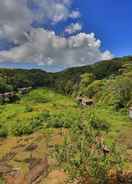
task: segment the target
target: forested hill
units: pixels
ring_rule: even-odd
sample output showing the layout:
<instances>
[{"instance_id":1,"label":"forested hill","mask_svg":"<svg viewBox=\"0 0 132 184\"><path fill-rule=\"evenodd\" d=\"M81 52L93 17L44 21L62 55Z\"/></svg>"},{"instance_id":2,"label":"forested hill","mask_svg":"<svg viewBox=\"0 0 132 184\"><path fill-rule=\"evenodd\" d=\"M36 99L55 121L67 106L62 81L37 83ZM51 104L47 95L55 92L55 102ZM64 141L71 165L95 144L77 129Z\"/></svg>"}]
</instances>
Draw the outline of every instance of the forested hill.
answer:
<instances>
[{"instance_id":1,"label":"forested hill","mask_svg":"<svg viewBox=\"0 0 132 184\"><path fill-rule=\"evenodd\" d=\"M124 70L122 69L126 68L127 63L128 65L132 63L132 57L125 57L121 58L116 58L112 60L107 61L103 61L92 65L87 66L70 68L60 72L54 73L49 73L45 71L36 69L27 70L23 69L7 69L1 68L0 71L0 92L10 91L22 87L32 86L33 87L43 87L41 86L53 88L59 91L67 94L71 94L78 83L80 83L81 77L82 74L87 73L92 73L94 77L95 80L100 80L106 78L113 75L117 75L121 74Z\"/></svg>"},{"instance_id":2,"label":"forested hill","mask_svg":"<svg viewBox=\"0 0 132 184\"><path fill-rule=\"evenodd\" d=\"M9 69L1 68L0 71L0 92L3 92L15 90L18 88L27 87L32 86L34 88L44 86L49 86L51 81L53 81L50 78L50 73L48 73L42 70L34 69L29 70L21 69Z\"/></svg>"},{"instance_id":3,"label":"forested hill","mask_svg":"<svg viewBox=\"0 0 132 184\"><path fill-rule=\"evenodd\" d=\"M124 57L122 58L116 58L112 60L104 61L91 65L79 67L70 68L58 73L53 73L52 76L53 85L55 89L66 94L72 94L76 89L80 83L81 79L81 76L84 74L89 74L89 73L93 75L93 79L96 80L108 79L108 78L120 75L124 74L122 73L132 72L132 57Z\"/></svg>"}]
</instances>

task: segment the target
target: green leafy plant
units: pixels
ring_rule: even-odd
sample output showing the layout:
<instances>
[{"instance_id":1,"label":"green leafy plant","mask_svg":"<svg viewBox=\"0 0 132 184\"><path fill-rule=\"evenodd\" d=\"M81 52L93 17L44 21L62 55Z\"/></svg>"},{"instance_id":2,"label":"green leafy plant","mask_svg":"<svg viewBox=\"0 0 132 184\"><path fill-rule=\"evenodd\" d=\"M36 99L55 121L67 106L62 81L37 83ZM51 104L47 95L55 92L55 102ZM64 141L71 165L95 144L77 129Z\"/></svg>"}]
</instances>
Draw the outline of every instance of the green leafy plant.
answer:
<instances>
[{"instance_id":1,"label":"green leafy plant","mask_svg":"<svg viewBox=\"0 0 132 184\"><path fill-rule=\"evenodd\" d=\"M91 127L97 130L100 130L108 132L110 128L110 124L105 120L96 115L92 112L90 115L89 120L88 120Z\"/></svg>"},{"instance_id":2,"label":"green leafy plant","mask_svg":"<svg viewBox=\"0 0 132 184\"><path fill-rule=\"evenodd\" d=\"M0 129L0 137L6 138L8 135L8 131L3 125Z\"/></svg>"},{"instance_id":3,"label":"green leafy plant","mask_svg":"<svg viewBox=\"0 0 132 184\"><path fill-rule=\"evenodd\" d=\"M107 184L109 181L109 173L111 169L113 169L117 171L122 169L122 159L120 156L119 152L115 146L115 144L114 144L110 147L109 148L109 153L105 154L102 148L101 141L98 139L102 136L90 126L88 124L82 123L77 126L73 125L75 126L71 129L69 134L65 139L64 143L61 145L56 145L55 148L55 157L58 161L58 165L63 168L66 173L67 173L69 177L69 181L67 182L75 182L79 184L87 184L91 181L93 182L91 183L102 184Z\"/></svg>"}]
</instances>

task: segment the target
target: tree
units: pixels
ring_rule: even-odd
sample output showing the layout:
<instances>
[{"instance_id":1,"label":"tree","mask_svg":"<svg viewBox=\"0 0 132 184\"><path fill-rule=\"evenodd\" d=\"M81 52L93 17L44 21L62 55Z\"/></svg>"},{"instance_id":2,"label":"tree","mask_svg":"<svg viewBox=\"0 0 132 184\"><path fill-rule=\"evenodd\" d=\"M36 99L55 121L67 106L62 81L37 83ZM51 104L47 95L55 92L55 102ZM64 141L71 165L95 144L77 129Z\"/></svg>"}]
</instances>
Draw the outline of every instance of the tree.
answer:
<instances>
[{"instance_id":1,"label":"tree","mask_svg":"<svg viewBox=\"0 0 132 184\"><path fill-rule=\"evenodd\" d=\"M85 94L86 96L88 86L94 81L94 75L91 73L85 73L81 75L81 79L79 89L79 93L84 95Z\"/></svg>"}]
</instances>

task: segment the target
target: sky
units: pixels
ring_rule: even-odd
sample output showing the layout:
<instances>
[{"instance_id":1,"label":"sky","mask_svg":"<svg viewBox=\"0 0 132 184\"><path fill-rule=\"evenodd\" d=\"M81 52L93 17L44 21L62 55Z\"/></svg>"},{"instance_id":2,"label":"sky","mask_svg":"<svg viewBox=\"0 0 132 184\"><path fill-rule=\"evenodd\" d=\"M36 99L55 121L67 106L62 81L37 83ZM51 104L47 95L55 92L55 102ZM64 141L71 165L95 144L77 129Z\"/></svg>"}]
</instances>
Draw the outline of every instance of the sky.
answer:
<instances>
[{"instance_id":1,"label":"sky","mask_svg":"<svg viewBox=\"0 0 132 184\"><path fill-rule=\"evenodd\" d=\"M132 55L132 35L131 37L132 29L132 13L131 9L132 5L132 0L57 0L0 0L0 67L33 68L40 68L49 71L58 71L68 67L88 65L103 60L108 60L114 57Z\"/></svg>"}]
</instances>

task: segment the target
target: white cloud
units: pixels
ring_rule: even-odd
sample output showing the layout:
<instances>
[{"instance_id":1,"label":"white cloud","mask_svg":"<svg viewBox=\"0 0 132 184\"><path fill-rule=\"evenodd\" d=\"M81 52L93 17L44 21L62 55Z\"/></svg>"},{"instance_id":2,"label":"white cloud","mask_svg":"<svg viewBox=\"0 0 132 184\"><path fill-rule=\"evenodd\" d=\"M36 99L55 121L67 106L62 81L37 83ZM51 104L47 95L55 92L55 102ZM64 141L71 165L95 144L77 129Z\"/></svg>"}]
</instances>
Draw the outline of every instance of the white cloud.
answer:
<instances>
[{"instance_id":1,"label":"white cloud","mask_svg":"<svg viewBox=\"0 0 132 184\"><path fill-rule=\"evenodd\" d=\"M21 40L25 40L25 35L24 33L30 30L30 24L31 24L33 19L33 15L31 11L27 6L27 4L26 0L2 0L0 2L0 36L1 38L5 38L14 42L21 41Z\"/></svg>"},{"instance_id":2,"label":"white cloud","mask_svg":"<svg viewBox=\"0 0 132 184\"><path fill-rule=\"evenodd\" d=\"M3 63L9 62L12 63L32 63L40 65L46 64L51 65L63 66L67 67L72 66L77 66L91 64L100 60L108 59L112 58L112 54L108 51L102 52L100 51L101 41L96 39L94 33L89 34L83 33L79 33L75 35L68 38L57 36L54 31L48 31L43 28L33 28L31 24L35 21L47 20L54 24L66 19L70 17L74 19L81 17L79 11L70 10L72 0L4 0L0 0L0 39L4 38L12 42L17 44L17 46L7 51L0 51L0 62ZM82 27L78 22L67 27L65 31L70 34L75 33L78 31L81 31Z\"/></svg>"},{"instance_id":3,"label":"white cloud","mask_svg":"<svg viewBox=\"0 0 132 184\"><path fill-rule=\"evenodd\" d=\"M28 38L25 36L27 36L26 32L30 32L31 28L31 24L36 20L37 21L42 21L50 20L51 23L57 23L68 18L69 17L71 13L69 9L71 4L71 0L0 0L0 38L4 38L16 43L16 44L20 44L24 42ZM37 7L35 8L32 7Z\"/></svg>"},{"instance_id":4,"label":"white cloud","mask_svg":"<svg viewBox=\"0 0 132 184\"><path fill-rule=\"evenodd\" d=\"M72 23L72 24L68 26L65 30L65 33L72 34L82 30L82 25L79 23Z\"/></svg>"},{"instance_id":5,"label":"white cloud","mask_svg":"<svg viewBox=\"0 0 132 184\"><path fill-rule=\"evenodd\" d=\"M76 10L72 11L69 17L75 19L80 17L81 16L79 11L74 11Z\"/></svg>"},{"instance_id":6,"label":"white cloud","mask_svg":"<svg viewBox=\"0 0 132 184\"><path fill-rule=\"evenodd\" d=\"M37 19L40 21L44 19L48 19L52 21L54 22L52 23L56 23L65 19L69 17L70 13L69 7L71 3L71 1L69 0L31 0L33 5L34 4L37 8L36 10L35 8L34 14L35 14Z\"/></svg>"},{"instance_id":7,"label":"white cloud","mask_svg":"<svg viewBox=\"0 0 132 184\"><path fill-rule=\"evenodd\" d=\"M108 59L112 56L110 51L106 50L106 51L102 53L102 60L110 60Z\"/></svg>"},{"instance_id":8,"label":"white cloud","mask_svg":"<svg viewBox=\"0 0 132 184\"><path fill-rule=\"evenodd\" d=\"M67 38L56 36L54 32L50 32L41 28L38 29L32 29L30 36L30 39L24 44L18 47L14 48L9 51L1 51L0 54L0 58L1 62L6 61L11 61L16 63L19 62L29 62L41 65L43 64L54 65L60 65L68 67L73 66L79 66L84 65L91 64L103 59L112 59L112 55L109 51L103 52L100 51L101 42L95 38L95 36L93 33L89 34L81 33L71 37Z\"/></svg>"}]
</instances>

